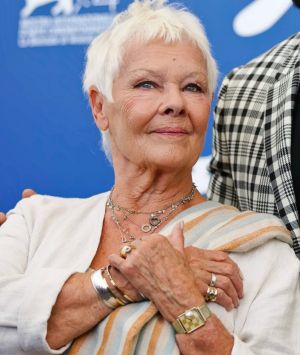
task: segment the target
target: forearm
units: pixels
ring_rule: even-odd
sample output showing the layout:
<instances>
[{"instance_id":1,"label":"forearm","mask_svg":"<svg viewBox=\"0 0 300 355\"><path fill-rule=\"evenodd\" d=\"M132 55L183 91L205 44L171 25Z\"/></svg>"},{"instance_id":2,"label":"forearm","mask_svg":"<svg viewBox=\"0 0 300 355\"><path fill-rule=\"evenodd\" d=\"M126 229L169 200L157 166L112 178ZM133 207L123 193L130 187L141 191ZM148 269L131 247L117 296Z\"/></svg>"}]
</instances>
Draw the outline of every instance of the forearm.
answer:
<instances>
[{"instance_id":1,"label":"forearm","mask_svg":"<svg viewBox=\"0 0 300 355\"><path fill-rule=\"evenodd\" d=\"M176 341L182 355L196 354L203 355L230 355L233 347L234 339L221 322L215 315L212 315L203 326L188 334L176 334ZM205 303L203 296L199 292L193 280L186 278L178 283L185 286L183 287L177 287L175 291L165 290L165 292L154 292L152 299L160 312L168 322L173 323L180 314L194 307ZM178 272L177 277L180 281L180 275Z\"/></svg>"},{"instance_id":2,"label":"forearm","mask_svg":"<svg viewBox=\"0 0 300 355\"><path fill-rule=\"evenodd\" d=\"M56 349L60 348L92 328L97 324L111 312L111 309L102 302L96 293L92 285L90 278L90 272L86 273L77 273L73 275L67 280L60 293L52 310L51 315L48 321L47 334L46 338L49 345L52 349Z\"/></svg>"},{"instance_id":3,"label":"forearm","mask_svg":"<svg viewBox=\"0 0 300 355\"><path fill-rule=\"evenodd\" d=\"M176 334L176 341L182 355L196 354L203 355L230 355L233 345L234 339L221 322L215 315L212 315L203 326L188 334ZM190 286L189 291L191 292L186 292L178 297L176 297L177 303L174 297L167 299L159 300L159 297L153 300L166 320L173 323L178 315L195 306L203 304L204 302L202 295L198 294Z\"/></svg>"},{"instance_id":4,"label":"forearm","mask_svg":"<svg viewBox=\"0 0 300 355\"><path fill-rule=\"evenodd\" d=\"M188 334L176 334L176 341L182 355L187 355L191 354L200 355L229 355L231 354L234 342L234 339L225 328L218 318L213 315L207 321L204 326L199 328L193 332Z\"/></svg>"}]
</instances>

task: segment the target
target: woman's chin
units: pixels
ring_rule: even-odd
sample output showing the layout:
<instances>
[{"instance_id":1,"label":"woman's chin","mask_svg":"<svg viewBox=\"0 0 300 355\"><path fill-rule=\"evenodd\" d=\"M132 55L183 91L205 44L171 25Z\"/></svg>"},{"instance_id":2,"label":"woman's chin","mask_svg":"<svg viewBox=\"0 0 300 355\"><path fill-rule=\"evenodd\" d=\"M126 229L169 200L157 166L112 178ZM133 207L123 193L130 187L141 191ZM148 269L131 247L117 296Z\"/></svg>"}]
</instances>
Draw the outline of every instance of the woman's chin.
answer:
<instances>
[{"instance_id":1,"label":"woman's chin","mask_svg":"<svg viewBox=\"0 0 300 355\"><path fill-rule=\"evenodd\" d=\"M165 152L161 151L156 155L152 156L148 161L149 161L149 165L152 165L152 167L168 172L172 172L172 171L176 172L179 171L186 170L186 172L191 171L193 166L196 159L191 159L191 155L175 153L170 154L170 152Z\"/></svg>"}]
</instances>

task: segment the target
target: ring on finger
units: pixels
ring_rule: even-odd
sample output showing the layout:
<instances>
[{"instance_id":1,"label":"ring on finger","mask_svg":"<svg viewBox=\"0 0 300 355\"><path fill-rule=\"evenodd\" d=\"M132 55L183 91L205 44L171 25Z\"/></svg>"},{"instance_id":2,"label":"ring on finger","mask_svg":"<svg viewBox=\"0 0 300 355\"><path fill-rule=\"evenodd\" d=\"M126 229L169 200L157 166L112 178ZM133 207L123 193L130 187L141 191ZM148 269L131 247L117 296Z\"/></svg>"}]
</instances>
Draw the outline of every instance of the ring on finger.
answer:
<instances>
[{"instance_id":1,"label":"ring on finger","mask_svg":"<svg viewBox=\"0 0 300 355\"><path fill-rule=\"evenodd\" d=\"M205 297L205 300L208 302L215 302L217 300L218 292L217 288L209 286L208 286Z\"/></svg>"},{"instance_id":2,"label":"ring on finger","mask_svg":"<svg viewBox=\"0 0 300 355\"><path fill-rule=\"evenodd\" d=\"M133 249L134 249L136 248L132 245L127 245L123 246L120 250L120 256L124 259L126 259L128 255L129 254L130 254Z\"/></svg>"},{"instance_id":3,"label":"ring on finger","mask_svg":"<svg viewBox=\"0 0 300 355\"><path fill-rule=\"evenodd\" d=\"M211 274L211 279L209 285L211 287L215 287L217 282L217 278L216 274L212 273Z\"/></svg>"}]
</instances>

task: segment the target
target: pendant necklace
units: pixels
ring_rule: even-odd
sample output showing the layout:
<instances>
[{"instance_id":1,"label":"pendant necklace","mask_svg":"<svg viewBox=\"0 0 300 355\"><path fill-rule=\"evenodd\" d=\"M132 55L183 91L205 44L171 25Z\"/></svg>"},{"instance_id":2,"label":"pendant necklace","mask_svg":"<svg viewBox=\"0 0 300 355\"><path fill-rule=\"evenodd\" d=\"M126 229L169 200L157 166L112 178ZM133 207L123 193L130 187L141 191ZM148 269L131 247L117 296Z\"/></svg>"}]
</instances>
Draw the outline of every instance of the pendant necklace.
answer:
<instances>
[{"instance_id":1,"label":"pendant necklace","mask_svg":"<svg viewBox=\"0 0 300 355\"><path fill-rule=\"evenodd\" d=\"M135 225L144 233L148 233L152 234L161 224L168 220L169 216L176 211L178 207L187 203L191 201L194 197L195 193L197 189L195 184L193 182L191 191L186 195L177 201L168 205L164 208L153 211L140 211L121 206L112 200L113 187L109 195L106 205L111 211L112 215L112 219L118 228L122 237L122 243L127 243L137 238L130 232L127 226L123 226L125 221ZM147 215L146 222L140 225L132 220L132 215ZM117 212L121 213L123 221L121 221L117 214Z\"/></svg>"}]
</instances>

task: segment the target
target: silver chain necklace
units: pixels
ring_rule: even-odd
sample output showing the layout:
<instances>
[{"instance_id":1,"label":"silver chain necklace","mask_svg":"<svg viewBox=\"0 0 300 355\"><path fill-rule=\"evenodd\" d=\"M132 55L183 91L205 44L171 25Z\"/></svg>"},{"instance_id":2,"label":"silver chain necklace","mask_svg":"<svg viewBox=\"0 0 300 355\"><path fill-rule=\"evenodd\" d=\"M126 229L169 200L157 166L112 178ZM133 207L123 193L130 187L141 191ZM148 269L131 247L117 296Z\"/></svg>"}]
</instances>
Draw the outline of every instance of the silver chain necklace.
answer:
<instances>
[{"instance_id":1,"label":"silver chain necklace","mask_svg":"<svg viewBox=\"0 0 300 355\"><path fill-rule=\"evenodd\" d=\"M143 233L148 233L152 234L161 224L168 220L169 216L180 206L187 203L192 200L195 194L196 190L196 186L193 182L191 191L188 194L177 201L161 209L153 211L139 211L121 206L114 202L112 198L112 194L115 187L113 187L108 198L106 205L111 210L112 214L112 219L118 228L120 232L122 240L122 243L127 243L131 241L136 239L135 235L129 231L128 227L124 226L124 221L128 221L133 224L140 228ZM129 216L136 215L148 215L148 220L145 224L140 225L134 222ZM117 215L116 211L122 213L123 221L122 223Z\"/></svg>"}]
</instances>

